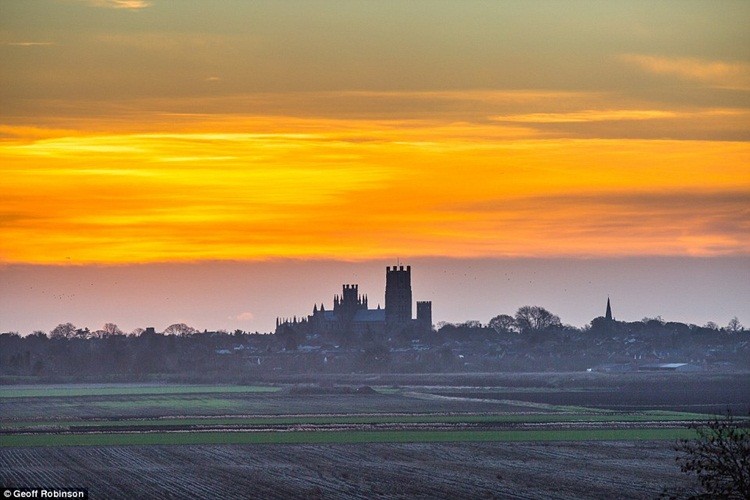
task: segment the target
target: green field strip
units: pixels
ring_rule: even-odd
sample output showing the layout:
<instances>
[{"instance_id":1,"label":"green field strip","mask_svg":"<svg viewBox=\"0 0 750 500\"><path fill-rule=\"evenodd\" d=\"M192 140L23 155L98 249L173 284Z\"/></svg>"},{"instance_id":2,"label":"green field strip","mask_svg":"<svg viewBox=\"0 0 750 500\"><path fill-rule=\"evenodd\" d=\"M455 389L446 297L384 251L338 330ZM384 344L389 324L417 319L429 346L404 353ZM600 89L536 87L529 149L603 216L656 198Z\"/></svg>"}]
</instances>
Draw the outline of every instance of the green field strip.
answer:
<instances>
[{"instance_id":1,"label":"green field strip","mask_svg":"<svg viewBox=\"0 0 750 500\"><path fill-rule=\"evenodd\" d=\"M98 427L112 427L149 426L153 427L181 425L185 426L222 425L250 426L254 425L337 424L464 423L549 423L590 422L594 423L609 422L637 422L701 421L711 419L709 415L678 412L671 413L662 411L653 413L592 415L578 414L466 414L438 415L434 414L414 415L316 415L253 417L216 417L104 420L29 421L5 422L0 423L0 429L22 429L47 428L75 430L75 426Z\"/></svg>"},{"instance_id":2,"label":"green field strip","mask_svg":"<svg viewBox=\"0 0 750 500\"><path fill-rule=\"evenodd\" d=\"M483 399L489 399L492 403L529 409L542 410L553 412L580 413L597 413L606 414L613 413L615 410L578 406L562 405L513 399L504 399L486 398L449 396L438 393L405 391L400 394L405 397L421 400L465 401L470 402L479 401Z\"/></svg>"},{"instance_id":3,"label":"green field strip","mask_svg":"<svg viewBox=\"0 0 750 500\"><path fill-rule=\"evenodd\" d=\"M103 396L127 396L160 395L214 394L259 393L268 393L281 391L281 387L267 386L224 386L202 385L190 385L186 386L172 385L160 386L128 386L66 387L50 386L17 388L10 386L0 388L0 398L22 398L53 397L57 398L70 397Z\"/></svg>"},{"instance_id":4,"label":"green field strip","mask_svg":"<svg viewBox=\"0 0 750 500\"><path fill-rule=\"evenodd\" d=\"M242 406L242 401L217 397L202 397L198 398L190 397L178 397L167 398L146 398L133 401L99 401L88 403L93 407L116 411L134 411L140 409L167 409L173 411L220 410L227 411Z\"/></svg>"},{"instance_id":5,"label":"green field strip","mask_svg":"<svg viewBox=\"0 0 750 500\"><path fill-rule=\"evenodd\" d=\"M567 405L556 405L544 403L536 403L544 406L539 407L545 407L550 410L558 412L575 413L595 413L605 415L613 413L617 411L609 409L588 407Z\"/></svg>"},{"instance_id":6,"label":"green field strip","mask_svg":"<svg viewBox=\"0 0 750 500\"><path fill-rule=\"evenodd\" d=\"M259 444L327 444L464 442L597 441L672 440L684 438L692 438L697 435L694 430L681 428L661 429L556 430L510 431L421 431L409 430L387 431L340 431L336 432L320 431L264 432L181 432L74 434L32 435L0 436L0 447L73 446L180 445Z\"/></svg>"}]
</instances>

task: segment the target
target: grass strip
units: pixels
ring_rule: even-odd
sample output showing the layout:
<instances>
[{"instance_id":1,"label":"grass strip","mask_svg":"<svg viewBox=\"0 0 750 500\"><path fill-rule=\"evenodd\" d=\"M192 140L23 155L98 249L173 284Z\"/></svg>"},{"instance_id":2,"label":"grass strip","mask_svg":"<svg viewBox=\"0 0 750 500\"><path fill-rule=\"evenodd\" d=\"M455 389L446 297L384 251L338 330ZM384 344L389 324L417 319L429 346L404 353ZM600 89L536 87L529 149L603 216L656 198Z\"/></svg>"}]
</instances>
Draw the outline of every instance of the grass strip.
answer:
<instances>
[{"instance_id":1,"label":"grass strip","mask_svg":"<svg viewBox=\"0 0 750 500\"><path fill-rule=\"evenodd\" d=\"M66 397L105 396L163 395L196 394L256 393L278 392L282 388L270 386L230 386L196 385L184 386L176 385L152 386L97 386L93 387L59 386L25 387L21 388L11 387L0 387L0 398Z\"/></svg>"},{"instance_id":2,"label":"grass strip","mask_svg":"<svg viewBox=\"0 0 750 500\"><path fill-rule=\"evenodd\" d=\"M672 414L660 412L635 414L595 414L591 415L581 414L499 414L437 415L433 414L413 415L317 415L250 417L217 417L105 420L28 421L0 423L0 429L16 429L52 427L57 428L69 428L81 425L88 427L107 427L151 426L155 427L180 425L189 426L212 425L283 425L306 424L353 424L412 423L529 423L600 422L639 422L650 421L663 422L691 420L695 421L711 419L710 415L676 412Z\"/></svg>"},{"instance_id":3,"label":"grass strip","mask_svg":"<svg viewBox=\"0 0 750 500\"><path fill-rule=\"evenodd\" d=\"M331 432L309 431L277 432L185 432L116 434L64 434L42 435L13 435L0 437L0 447L73 446L179 445L250 444L345 444L368 443L427 443L450 442L527 442L582 441L599 440L612 441L673 440L683 438L691 438L697 435L694 430L682 428L667 429L629 429L571 430L499 431L414 431L410 430L388 431L353 431Z\"/></svg>"}]
</instances>

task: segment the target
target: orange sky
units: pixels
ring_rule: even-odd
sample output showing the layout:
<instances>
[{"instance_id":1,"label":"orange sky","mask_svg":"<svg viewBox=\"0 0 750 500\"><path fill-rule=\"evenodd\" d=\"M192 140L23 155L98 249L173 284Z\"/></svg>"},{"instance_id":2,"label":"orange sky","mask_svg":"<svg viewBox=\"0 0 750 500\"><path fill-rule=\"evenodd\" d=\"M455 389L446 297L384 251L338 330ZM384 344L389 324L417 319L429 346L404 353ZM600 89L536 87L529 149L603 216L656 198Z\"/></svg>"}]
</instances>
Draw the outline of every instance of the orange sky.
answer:
<instances>
[{"instance_id":1,"label":"orange sky","mask_svg":"<svg viewBox=\"0 0 750 500\"><path fill-rule=\"evenodd\" d=\"M382 291L382 268L398 259L415 264L415 295L435 302L435 320L487 319L528 303L539 304L580 325L599 314L606 295L612 294L619 318L638 319L648 314L698 322L748 314L746 279L750 247L750 2L648 1L608 2L580 0L561 2L477 1L193 0L1 0L0 35L0 329L50 329L58 322L117 322L127 328L185 321L199 328L271 329L276 315L306 313L312 301L330 299L342 282L361 282L373 298Z\"/></svg>"},{"instance_id":2,"label":"orange sky","mask_svg":"<svg viewBox=\"0 0 750 500\"><path fill-rule=\"evenodd\" d=\"M719 255L749 252L747 215L750 187L750 148L746 142L734 141L568 137L534 128L534 115L489 120L484 123L313 118L213 116L207 124L194 116L170 130L119 131L62 130L4 127L9 137L0 144L5 220L1 250L5 262L50 263L116 263L218 259L259 259L280 257L364 259L398 255L472 257L487 256ZM538 120L574 120L574 124L616 120L669 120L674 127L701 116L651 118L648 111L587 111L574 114L546 115ZM704 119L716 119L711 110Z\"/></svg>"},{"instance_id":3,"label":"orange sky","mask_svg":"<svg viewBox=\"0 0 750 500\"><path fill-rule=\"evenodd\" d=\"M189 5L155 1L76 0L29 2L10 0L5 5L0 41L3 116L0 128L0 237L0 261L7 263L74 264L290 258L372 259L399 256L495 257L626 256L655 255L694 256L747 255L750 251L750 148L748 144L750 65L746 48L748 5L740 2L717 8L701 4L634 2L628 7L582 2L538 8L511 3L385 3L288 2L196 2Z\"/></svg>"}]
</instances>

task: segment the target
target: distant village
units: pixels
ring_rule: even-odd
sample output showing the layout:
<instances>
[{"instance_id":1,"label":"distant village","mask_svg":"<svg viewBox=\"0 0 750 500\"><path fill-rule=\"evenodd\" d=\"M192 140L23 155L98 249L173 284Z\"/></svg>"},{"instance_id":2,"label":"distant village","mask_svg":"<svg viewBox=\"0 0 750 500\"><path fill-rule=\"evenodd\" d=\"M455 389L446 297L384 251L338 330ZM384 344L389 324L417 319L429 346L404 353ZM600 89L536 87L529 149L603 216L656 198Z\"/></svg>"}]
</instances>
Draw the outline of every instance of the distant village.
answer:
<instances>
[{"instance_id":1,"label":"distant village","mask_svg":"<svg viewBox=\"0 0 750 500\"><path fill-rule=\"evenodd\" d=\"M292 374L345 373L433 373L542 371L605 372L674 371L721 372L750 370L750 333L735 317L724 328L712 323L703 326L665 321L658 317L632 322L616 321L608 298L603 313L583 328L564 325L558 316L539 306L523 306L513 314L498 314L486 324L474 321L432 324L432 302L418 300L414 317L410 266L386 267L385 307L370 308L367 295L361 295L357 284L344 284L340 295L334 295L332 306L313 304L311 314L277 319L274 334L196 330L184 324L171 325L159 333L152 326L126 334L112 323L94 332L65 322L48 333L39 331L23 336L15 332L0 333L0 376L6 382L29 380L91 380L108 381L152 380L199 381L253 380Z\"/></svg>"}]
</instances>

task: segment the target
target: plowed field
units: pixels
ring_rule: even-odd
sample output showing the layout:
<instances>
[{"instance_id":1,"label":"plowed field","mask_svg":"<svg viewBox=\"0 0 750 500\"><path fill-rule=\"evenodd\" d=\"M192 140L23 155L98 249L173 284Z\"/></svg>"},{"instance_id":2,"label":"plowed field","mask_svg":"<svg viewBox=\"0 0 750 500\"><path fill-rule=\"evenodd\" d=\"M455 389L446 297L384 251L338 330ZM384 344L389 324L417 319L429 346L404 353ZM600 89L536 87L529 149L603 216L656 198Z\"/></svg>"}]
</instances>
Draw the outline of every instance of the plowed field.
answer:
<instances>
[{"instance_id":1,"label":"plowed field","mask_svg":"<svg viewBox=\"0 0 750 500\"><path fill-rule=\"evenodd\" d=\"M695 435L686 425L706 420L724 408L750 407L750 384L746 374L709 378L702 374L691 376L565 376L557 373L552 380L546 374L523 379L474 376L453 381L448 374L423 380L407 378L409 385L402 385L391 374L387 380L354 380L352 385L277 382L264 386L213 386L129 385L0 387L0 487L86 487L94 499L147 498L655 498L663 489L686 483L675 463L674 439Z\"/></svg>"},{"instance_id":2,"label":"plowed field","mask_svg":"<svg viewBox=\"0 0 750 500\"><path fill-rule=\"evenodd\" d=\"M253 498L274 499L297 498L557 498L654 498L667 486L684 484L684 478L676 467L671 442L607 442L517 443L363 444L353 445L246 445L0 448L0 482L6 486L87 486L93 499L167 498Z\"/></svg>"}]
</instances>

